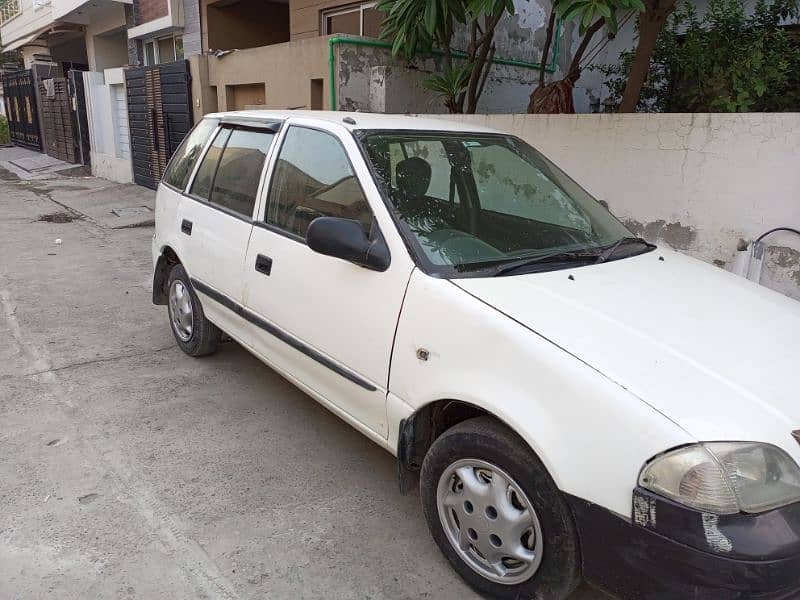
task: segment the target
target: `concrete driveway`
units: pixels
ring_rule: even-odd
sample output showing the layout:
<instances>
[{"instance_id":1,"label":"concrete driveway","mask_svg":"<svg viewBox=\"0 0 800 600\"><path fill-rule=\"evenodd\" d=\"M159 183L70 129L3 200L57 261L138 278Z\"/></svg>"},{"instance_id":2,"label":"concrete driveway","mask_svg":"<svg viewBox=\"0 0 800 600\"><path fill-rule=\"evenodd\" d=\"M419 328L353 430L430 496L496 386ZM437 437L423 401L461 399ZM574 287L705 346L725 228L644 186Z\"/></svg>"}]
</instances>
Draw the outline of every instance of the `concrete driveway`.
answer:
<instances>
[{"instance_id":1,"label":"concrete driveway","mask_svg":"<svg viewBox=\"0 0 800 600\"><path fill-rule=\"evenodd\" d=\"M475 597L446 564L427 532L416 494L402 498L397 492L394 459L231 342L213 357L193 360L177 350L167 324L165 309L150 304L150 228L110 229L97 219L53 223L39 218L65 212L56 222L76 216L63 206L63 193L79 197L76 188L97 186L95 180L59 179L31 183L0 181L0 493L0 598L101 598L184 599L285 598L427 598L463 600ZM574 599L600 598L598 593L582 589Z\"/></svg>"}]
</instances>

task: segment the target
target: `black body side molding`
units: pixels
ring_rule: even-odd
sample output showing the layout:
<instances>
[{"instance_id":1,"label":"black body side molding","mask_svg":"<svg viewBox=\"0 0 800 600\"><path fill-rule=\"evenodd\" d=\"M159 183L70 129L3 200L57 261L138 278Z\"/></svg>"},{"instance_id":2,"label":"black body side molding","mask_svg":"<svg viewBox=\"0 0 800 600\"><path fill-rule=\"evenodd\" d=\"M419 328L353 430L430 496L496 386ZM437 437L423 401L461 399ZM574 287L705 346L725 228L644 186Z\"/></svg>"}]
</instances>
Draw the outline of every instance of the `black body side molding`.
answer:
<instances>
[{"instance_id":1,"label":"black body side molding","mask_svg":"<svg viewBox=\"0 0 800 600\"><path fill-rule=\"evenodd\" d=\"M376 386L353 372L344 368L314 349L278 327L270 323L224 294L193 278L189 278L195 290L224 306L236 314L287 344L348 380L369 391L377 390Z\"/></svg>"}]
</instances>

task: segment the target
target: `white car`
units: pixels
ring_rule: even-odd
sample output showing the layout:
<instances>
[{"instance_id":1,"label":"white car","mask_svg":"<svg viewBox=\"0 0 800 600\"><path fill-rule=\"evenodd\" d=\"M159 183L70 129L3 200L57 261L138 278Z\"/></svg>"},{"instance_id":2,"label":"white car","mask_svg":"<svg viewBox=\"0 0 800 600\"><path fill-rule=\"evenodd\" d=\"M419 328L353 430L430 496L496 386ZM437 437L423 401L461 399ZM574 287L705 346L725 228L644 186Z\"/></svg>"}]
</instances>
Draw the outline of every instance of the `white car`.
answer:
<instances>
[{"instance_id":1,"label":"white car","mask_svg":"<svg viewBox=\"0 0 800 600\"><path fill-rule=\"evenodd\" d=\"M582 578L622 598L800 598L800 304L719 269L638 239L583 189L538 152L513 135L449 121L356 113L250 111L207 115L189 134L166 169L157 197L153 302L166 305L177 344L192 357L212 353L224 332L372 440L397 456L401 492L419 484L423 512L435 541L461 577L489 598L565 599Z\"/></svg>"}]
</instances>

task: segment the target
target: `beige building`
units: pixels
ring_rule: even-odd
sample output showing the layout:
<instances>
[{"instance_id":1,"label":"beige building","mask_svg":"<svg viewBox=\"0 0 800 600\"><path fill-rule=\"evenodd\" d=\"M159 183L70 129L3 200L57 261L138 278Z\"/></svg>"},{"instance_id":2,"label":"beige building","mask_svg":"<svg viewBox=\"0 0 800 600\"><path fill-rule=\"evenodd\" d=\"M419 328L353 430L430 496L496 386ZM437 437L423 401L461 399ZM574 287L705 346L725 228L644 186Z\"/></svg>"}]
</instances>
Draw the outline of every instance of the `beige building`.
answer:
<instances>
[{"instance_id":1,"label":"beige building","mask_svg":"<svg viewBox=\"0 0 800 600\"><path fill-rule=\"evenodd\" d=\"M339 62L338 46L346 43L338 35L347 35L379 38L381 14L375 7L375 2L347 3L340 0L296 0L264 2L257 0L200 0L202 54L191 58L196 115L219 110L241 109L250 106L263 106L273 108L303 108L322 109L331 107L331 61Z\"/></svg>"}]
</instances>

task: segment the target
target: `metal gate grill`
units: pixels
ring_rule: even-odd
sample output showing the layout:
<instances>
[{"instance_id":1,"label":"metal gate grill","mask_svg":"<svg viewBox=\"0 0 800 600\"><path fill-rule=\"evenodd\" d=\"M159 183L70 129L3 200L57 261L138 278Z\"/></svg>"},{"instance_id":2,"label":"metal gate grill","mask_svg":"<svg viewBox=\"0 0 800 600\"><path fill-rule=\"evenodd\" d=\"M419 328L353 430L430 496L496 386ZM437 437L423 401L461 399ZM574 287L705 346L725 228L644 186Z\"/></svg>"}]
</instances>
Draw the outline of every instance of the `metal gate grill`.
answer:
<instances>
[{"instance_id":1,"label":"metal gate grill","mask_svg":"<svg viewBox=\"0 0 800 600\"><path fill-rule=\"evenodd\" d=\"M168 161L192 126L192 114L189 65L186 60L154 66L135 68L126 71L126 83L134 179L137 184L156 189Z\"/></svg>"},{"instance_id":2,"label":"metal gate grill","mask_svg":"<svg viewBox=\"0 0 800 600\"><path fill-rule=\"evenodd\" d=\"M33 76L30 70L6 73L2 76L7 116L11 140L16 145L41 151L41 139L36 104L36 97Z\"/></svg>"}]
</instances>

